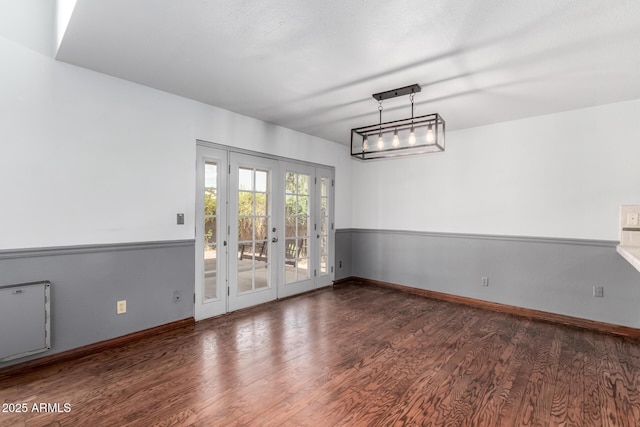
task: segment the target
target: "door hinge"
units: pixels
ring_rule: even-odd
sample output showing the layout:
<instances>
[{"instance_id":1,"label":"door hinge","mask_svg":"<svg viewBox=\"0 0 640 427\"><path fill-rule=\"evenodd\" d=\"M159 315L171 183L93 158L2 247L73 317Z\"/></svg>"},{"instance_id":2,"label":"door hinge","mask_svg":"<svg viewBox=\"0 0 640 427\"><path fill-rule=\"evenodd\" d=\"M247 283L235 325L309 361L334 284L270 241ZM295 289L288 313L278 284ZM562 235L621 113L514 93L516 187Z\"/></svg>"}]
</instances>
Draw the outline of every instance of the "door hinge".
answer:
<instances>
[{"instance_id":1,"label":"door hinge","mask_svg":"<svg viewBox=\"0 0 640 427\"><path fill-rule=\"evenodd\" d=\"M231 165L228 165L228 173L231 174Z\"/></svg>"},{"instance_id":2,"label":"door hinge","mask_svg":"<svg viewBox=\"0 0 640 427\"><path fill-rule=\"evenodd\" d=\"M230 225L228 225L228 229L227 234L230 235Z\"/></svg>"},{"instance_id":3,"label":"door hinge","mask_svg":"<svg viewBox=\"0 0 640 427\"><path fill-rule=\"evenodd\" d=\"M335 272L334 271L334 267L332 265L331 267L331 273Z\"/></svg>"},{"instance_id":4,"label":"door hinge","mask_svg":"<svg viewBox=\"0 0 640 427\"><path fill-rule=\"evenodd\" d=\"M334 223L331 223L331 230L334 230Z\"/></svg>"},{"instance_id":5,"label":"door hinge","mask_svg":"<svg viewBox=\"0 0 640 427\"><path fill-rule=\"evenodd\" d=\"M317 224L314 223L314 231L318 230L317 229Z\"/></svg>"},{"instance_id":6,"label":"door hinge","mask_svg":"<svg viewBox=\"0 0 640 427\"><path fill-rule=\"evenodd\" d=\"M317 270L314 269L314 277L317 276Z\"/></svg>"},{"instance_id":7,"label":"door hinge","mask_svg":"<svg viewBox=\"0 0 640 427\"><path fill-rule=\"evenodd\" d=\"M335 184L335 181L332 179L331 184L333 188Z\"/></svg>"},{"instance_id":8,"label":"door hinge","mask_svg":"<svg viewBox=\"0 0 640 427\"><path fill-rule=\"evenodd\" d=\"M196 302L196 296L194 292L193 297L193 301L195 305Z\"/></svg>"},{"instance_id":9,"label":"door hinge","mask_svg":"<svg viewBox=\"0 0 640 427\"><path fill-rule=\"evenodd\" d=\"M317 184L317 177L314 177L314 184Z\"/></svg>"},{"instance_id":10,"label":"door hinge","mask_svg":"<svg viewBox=\"0 0 640 427\"><path fill-rule=\"evenodd\" d=\"M230 287L227 287L227 294L229 297L230 293Z\"/></svg>"}]
</instances>

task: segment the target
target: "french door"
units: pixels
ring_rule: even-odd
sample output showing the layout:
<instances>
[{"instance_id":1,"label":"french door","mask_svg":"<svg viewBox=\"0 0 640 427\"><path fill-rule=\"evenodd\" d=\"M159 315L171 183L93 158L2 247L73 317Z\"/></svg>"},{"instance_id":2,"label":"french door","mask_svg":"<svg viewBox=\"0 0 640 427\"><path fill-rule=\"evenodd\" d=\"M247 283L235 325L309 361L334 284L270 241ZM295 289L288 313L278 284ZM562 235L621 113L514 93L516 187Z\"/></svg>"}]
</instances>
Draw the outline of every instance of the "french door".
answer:
<instances>
[{"instance_id":1,"label":"french door","mask_svg":"<svg viewBox=\"0 0 640 427\"><path fill-rule=\"evenodd\" d=\"M230 176L230 199L229 214L231 221L229 232L230 251L229 266L229 312L277 299L277 263L277 252L276 248L278 244L277 229L274 218L279 212L274 203L274 199L279 192L275 184L278 162L274 160L232 152L230 156L231 161Z\"/></svg>"},{"instance_id":2,"label":"french door","mask_svg":"<svg viewBox=\"0 0 640 427\"><path fill-rule=\"evenodd\" d=\"M332 185L331 170L295 163L280 161L280 184L284 192L284 199L279 200L283 210L279 219L279 239L285 243L280 246L279 281L278 297L284 297L311 290L331 284L333 269L330 265L330 249L333 223L330 211L332 201L331 194Z\"/></svg>"},{"instance_id":3,"label":"french door","mask_svg":"<svg viewBox=\"0 0 640 427\"><path fill-rule=\"evenodd\" d=\"M313 225L312 199L314 195L314 167L280 161L280 182L285 197L279 201L284 211L279 219L279 239L283 240L284 244L280 246L279 280L279 296L284 297L314 289L313 265L314 249L312 237Z\"/></svg>"},{"instance_id":4,"label":"french door","mask_svg":"<svg viewBox=\"0 0 640 427\"><path fill-rule=\"evenodd\" d=\"M200 142L197 146L196 252L195 317L199 320L329 285L333 279L333 169L225 150Z\"/></svg>"}]
</instances>

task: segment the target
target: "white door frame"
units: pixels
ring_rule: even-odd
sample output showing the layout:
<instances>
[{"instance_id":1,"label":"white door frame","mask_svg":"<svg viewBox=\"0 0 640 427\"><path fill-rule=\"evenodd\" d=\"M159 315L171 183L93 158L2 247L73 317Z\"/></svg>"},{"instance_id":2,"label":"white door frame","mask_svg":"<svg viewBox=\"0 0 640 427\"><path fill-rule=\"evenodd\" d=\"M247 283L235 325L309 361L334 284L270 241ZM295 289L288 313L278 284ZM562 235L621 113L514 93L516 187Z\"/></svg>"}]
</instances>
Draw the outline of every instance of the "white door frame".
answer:
<instances>
[{"instance_id":1,"label":"white door frame","mask_svg":"<svg viewBox=\"0 0 640 427\"><path fill-rule=\"evenodd\" d=\"M195 288L194 309L196 321L255 305L330 285L334 278L334 199L334 168L202 141L197 141L195 237ZM269 224L266 238L268 261L272 266L269 277L269 287L248 292L238 292L238 226L237 215L239 166L253 167L270 171L269 190L272 199L269 205ZM310 186L311 238L308 244L310 279L285 285L285 202L284 179L286 170L308 174L314 179ZM216 298L204 298L205 245L204 204L205 167L206 161L217 162L217 206L216 259L217 263L216 278ZM326 274L321 274L320 263L320 239L318 231L321 226L320 185L322 177L331 184L328 188L329 217L328 250L326 265Z\"/></svg>"}]
</instances>

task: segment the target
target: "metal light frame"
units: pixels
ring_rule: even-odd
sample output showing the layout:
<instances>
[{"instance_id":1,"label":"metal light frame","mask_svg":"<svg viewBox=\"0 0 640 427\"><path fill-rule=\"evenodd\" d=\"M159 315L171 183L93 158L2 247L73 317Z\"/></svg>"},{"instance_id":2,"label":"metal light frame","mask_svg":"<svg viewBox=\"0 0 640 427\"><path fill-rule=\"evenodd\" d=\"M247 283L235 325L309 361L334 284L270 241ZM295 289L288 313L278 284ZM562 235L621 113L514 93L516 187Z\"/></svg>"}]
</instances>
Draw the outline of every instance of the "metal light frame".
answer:
<instances>
[{"instance_id":1,"label":"metal light frame","mask_svg":"<svg viewBox=\"0 0 640 427\"><path fill-rule=\"evenodd\" d=\"M437 113L414 117L414 107L413 98L416 93L421 91L420 85L416 84L372 95L379 103L379 113L380 119L378 124L351 129L351 156L362 160L366 160L395 157L418 154L441 152L445 151L445 120ZM382 100L404 95L409 95L411 102L411 118L382 123ZM383 141L383 146L379 147L377 142L381 137ZM413 130L413 138L410 136Z\"/></svg>"}]
</instances>

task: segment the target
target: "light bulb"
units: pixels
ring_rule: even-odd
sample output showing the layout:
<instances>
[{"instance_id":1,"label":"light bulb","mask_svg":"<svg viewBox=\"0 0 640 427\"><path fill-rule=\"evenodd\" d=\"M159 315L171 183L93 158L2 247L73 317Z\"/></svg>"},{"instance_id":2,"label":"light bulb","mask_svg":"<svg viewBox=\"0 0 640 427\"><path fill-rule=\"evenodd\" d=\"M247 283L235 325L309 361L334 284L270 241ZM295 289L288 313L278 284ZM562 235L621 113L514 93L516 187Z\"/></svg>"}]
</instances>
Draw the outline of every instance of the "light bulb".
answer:
<instances>
[{"instance_id":1,"label":"light bulb","mask_svg":"<svg viewBox=\"0 0 640 427\"><path fill-rule=\"evenodd\" d=\"M408 143L410 145L415 145L416 141L415 131L414 130L413 125L410 130L409 138Z\"/></svg>"},{"instance_id":2,"label":"light bulb","mask_svg":"<svg viewBox=\"0 0 640 427\"><path fill-rule=\"evenodd\" d=\"M434 142L434 134L433 129L431 124L429 124L426 135L426 141L429 145L430 144Z\"/></svg>"},{"instance_id":3,"label":"light bulb","mask_svg":"<svg viewBox=\"0 0 640 427\"><path fill-rule=\"evenodd\" d=\"M384 141L381 133L380 133L378 138L377 147L380 151L381 150L384 148Z\"/></svg>"},{"instance_id":4,"label":"light bulb","mask_svg":"<svg viewBox=\"0 0 640 427\"><path fill-rule=\"evenodd\" d=\"M395 129L393 138L392 143L393 147L398 147L400 143L398 135L398 133L397 129Z\"/></svg>"},{"instance_id":5,"label":"light bulb","mask_svg":"<svg viewBox=\"0 0 640 427\"><path fill-rule=\"evenodd\" d=\"M369 147L368 140L367 136L365 135L363 140L362 147L363 151L369 150L368 149Z\"/></svg>"}]
</instances>

